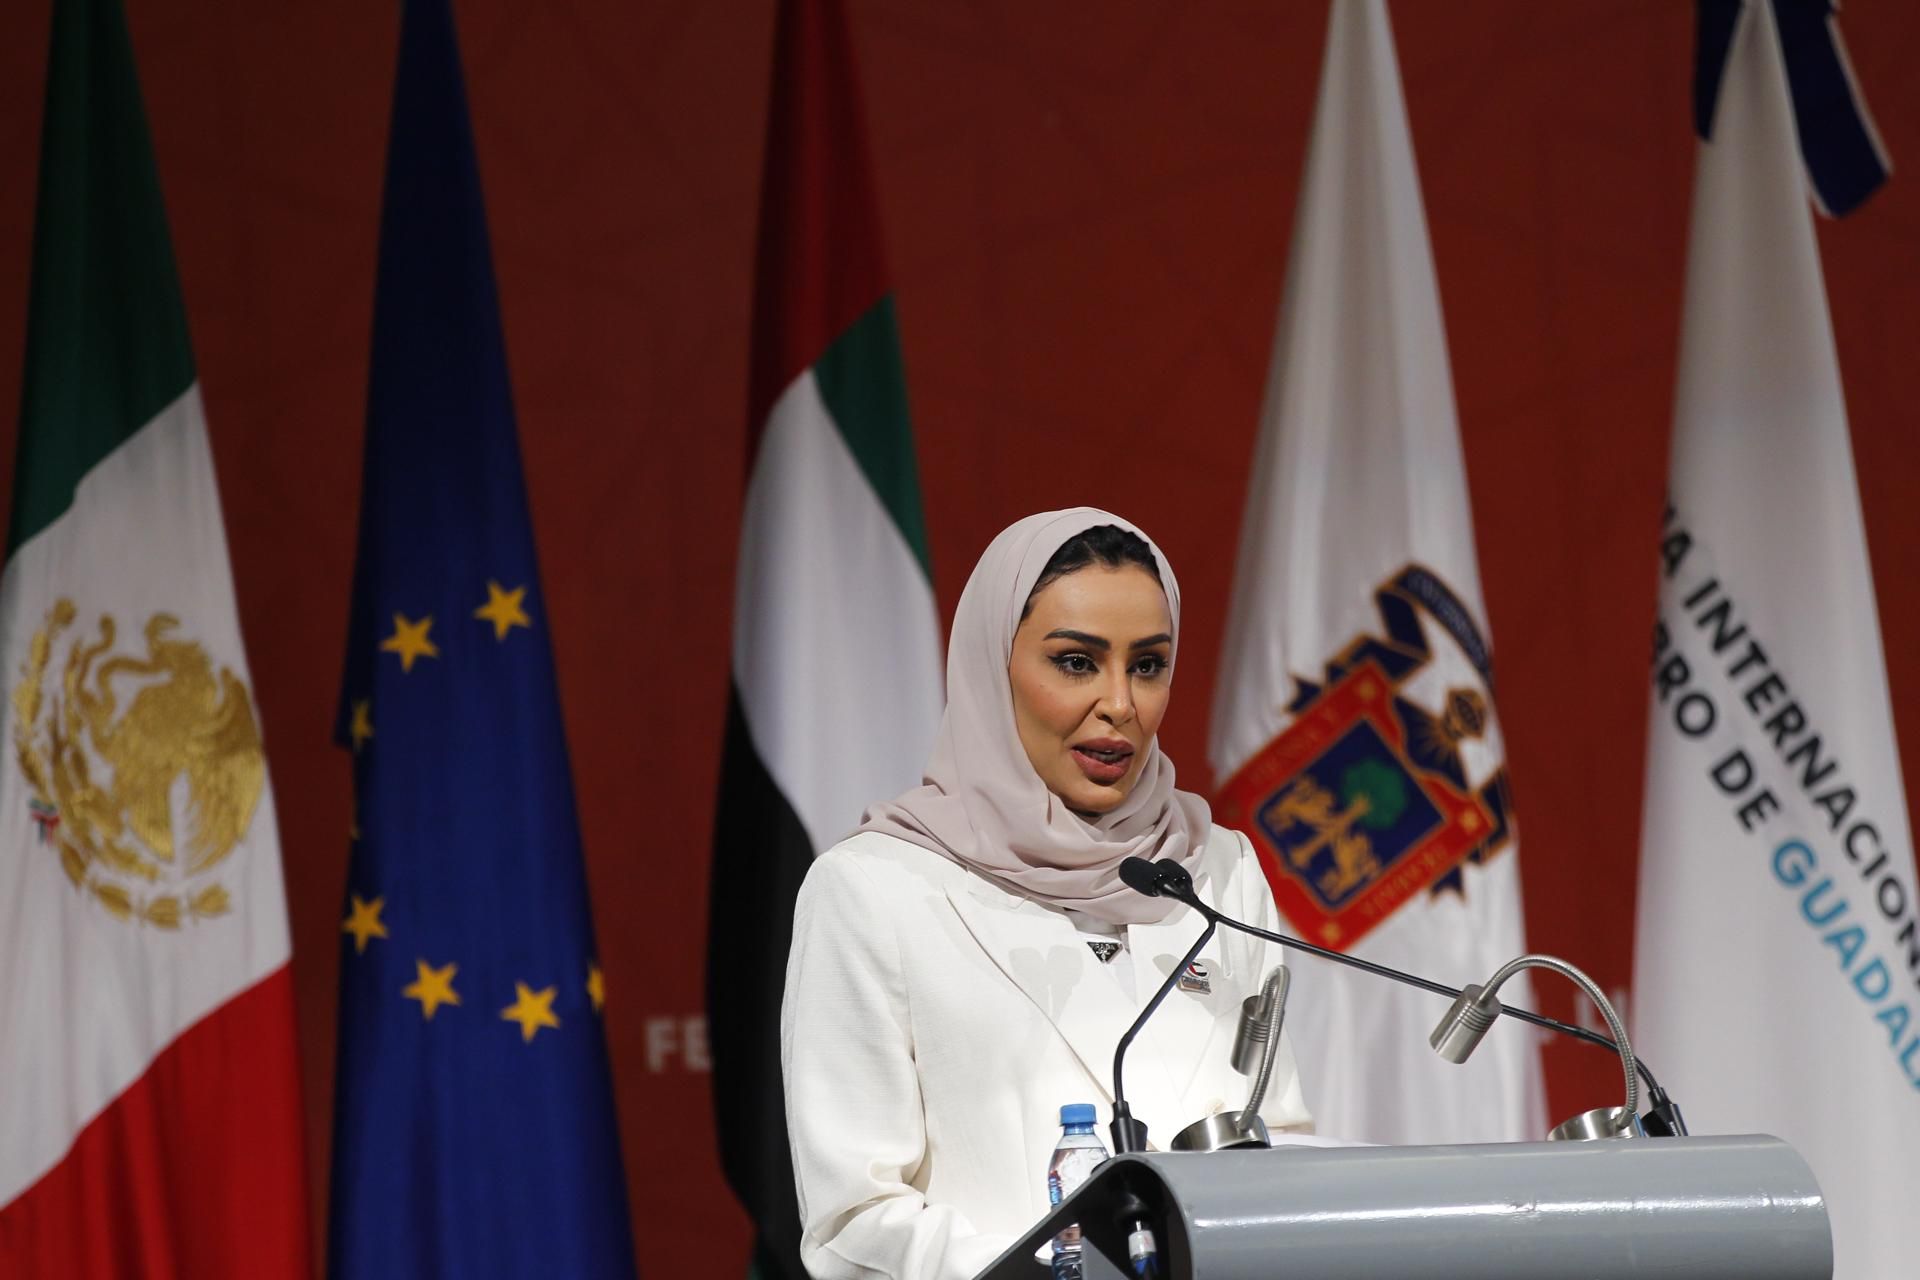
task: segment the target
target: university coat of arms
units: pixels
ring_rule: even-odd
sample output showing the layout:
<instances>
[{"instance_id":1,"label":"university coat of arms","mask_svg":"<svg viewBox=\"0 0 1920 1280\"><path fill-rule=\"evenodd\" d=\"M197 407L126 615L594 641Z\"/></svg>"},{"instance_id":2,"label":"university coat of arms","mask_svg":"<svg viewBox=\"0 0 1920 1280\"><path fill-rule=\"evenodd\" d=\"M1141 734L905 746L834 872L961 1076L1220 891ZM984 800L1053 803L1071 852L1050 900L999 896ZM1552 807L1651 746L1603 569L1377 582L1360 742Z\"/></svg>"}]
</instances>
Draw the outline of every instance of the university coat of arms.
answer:
<instances>
[{"instance_id":1,"label":"university coat of arms","mask_svg":"<svg viewBox=\"0 0 1920 1280\"><path fill-rule=\"evenodd\" d=\"M1374 593L1384 634L1357 636L1326 664L1321 682L1297 681L1289 725L1250 759L1222 788L1216 808L1220 821L1246 831L1259 848L1277 903L1294 925L1322 944L1347 948L1418 892L1463 891L1462 864L1481 861L1505 847L1513 835L1504 762L1476 784L1469 779L1461 747L1484 736L1489 726L1490 655L1464 604L1435 574L1417 565L1407 567ZM1441 706L1420 706L1404 690L1434 660L1421 615L1440 626L1466 656L1473 682L1447 687Z\"/></svg>"}]
</instances>

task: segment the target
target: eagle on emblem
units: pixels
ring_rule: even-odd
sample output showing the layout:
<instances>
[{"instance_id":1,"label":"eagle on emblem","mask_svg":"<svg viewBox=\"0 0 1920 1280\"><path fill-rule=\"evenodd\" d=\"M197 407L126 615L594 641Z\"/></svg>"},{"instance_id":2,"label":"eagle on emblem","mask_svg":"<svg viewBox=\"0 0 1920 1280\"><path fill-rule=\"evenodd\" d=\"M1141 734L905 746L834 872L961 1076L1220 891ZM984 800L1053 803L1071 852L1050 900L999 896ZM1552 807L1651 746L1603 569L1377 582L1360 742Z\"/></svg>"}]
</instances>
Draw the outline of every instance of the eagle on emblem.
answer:
<instances>
[{"instance_id":1,"label":"eagle on emblem","mask_svg":"<svg viewBox=\"0 0 1920 1280\"><path fill-rule=\"evenodd\" d=\"M35 820L57 847L67 875L119 916L136 916L161 927L177 927L183 906L194 917L223 914L230 900L219 884L195 883L233 852L247 832L266 782L264 751L248 689L231 668L217 668L202 645L179 635L180 619L168 613L154 613L143 627L144 657L113 653L119 631L112 615L100 617L97 640L73 642L55 693L43 692L42 684L60 633L73 623L77 610L62 598L36 636L22 682L14 691L17 758L32 787ZM186 832L175 831L174 794L184 779Z\"/></svg>"}]
</instances>

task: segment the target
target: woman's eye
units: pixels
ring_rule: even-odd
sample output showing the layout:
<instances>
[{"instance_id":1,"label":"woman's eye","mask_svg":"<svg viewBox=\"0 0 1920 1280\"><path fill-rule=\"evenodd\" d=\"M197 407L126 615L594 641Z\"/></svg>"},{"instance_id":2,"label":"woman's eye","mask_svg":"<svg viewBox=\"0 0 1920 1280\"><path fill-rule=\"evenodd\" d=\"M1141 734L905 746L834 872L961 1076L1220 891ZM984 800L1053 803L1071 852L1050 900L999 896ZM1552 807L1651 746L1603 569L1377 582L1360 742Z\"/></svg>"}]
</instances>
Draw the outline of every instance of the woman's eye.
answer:
<instances>
[{"instance_id":1,"label":"woman's eye","mask_svg":"<svg viewBox=\"0 0 1920 1280\"><path fill-rule=\"evenodd\" d=\"M1097 669L1092 661L1087 655L1079 653L1070 653L1053 656L1051 660L1058 669L1067 674L1076 676L1093 674Z\"/></svg>"},{"instance_id":2,"label":"woman's eye","mask_svg":"<svg viewBox=\"0 0 1920 1280\"><path fill-rule=\"evenodd\" d=\"M1152 677L1160 675L1167 670L1168 666L1167 660L1161 655L1146 655L1135 662L1135 671L1144 676Z\"/></svg>"}]
</instances>

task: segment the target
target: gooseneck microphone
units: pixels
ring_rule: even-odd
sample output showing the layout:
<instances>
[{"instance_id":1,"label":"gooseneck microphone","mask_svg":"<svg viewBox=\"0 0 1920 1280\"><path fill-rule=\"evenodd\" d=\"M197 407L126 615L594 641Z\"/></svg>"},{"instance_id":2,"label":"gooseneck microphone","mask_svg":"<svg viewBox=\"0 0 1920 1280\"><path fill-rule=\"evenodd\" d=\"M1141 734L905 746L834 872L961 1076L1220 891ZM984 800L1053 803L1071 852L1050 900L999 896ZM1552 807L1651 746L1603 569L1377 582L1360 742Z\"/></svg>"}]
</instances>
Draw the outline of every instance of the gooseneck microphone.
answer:
<instances>
[{"instance_id":1,"label":"gooseneck microphone","mask_svg":"<svg viewBox=\"0 0 1920 1280\"><path fill-rule=\"evenodd\" d=\"M1122 882L1149 897L1168 896L1199 912L1211 925L1219 924L1286 947L1458 1001L1463 998L1463 990L1230 918L1202 901L1195 892L1190 874L1175 863L1131 857L1123 861L1118 870ZM1632 1064L1646 1084L1651 1109L1643 1120L1645 1133L1657 1136L1686 1136L1687 1130L1679 1109L1664 1091L1643 1059L1634 1058ZM1517 1007L1504 1005L1498 1008L1507 1015L1619 1054L1621 1045L1607 1036Z\"/></svg>"},{"instance_id":2,"label":"gooseneck microphone","mask_svg":"<svg viewBox=\"0 0 1920 1280\"><path fill-rule=\"evenodd\" d=\"M1134 1038L1214 934L1219 921L1207 915L1204 929L1156 990L1152 998L1116 1044L1113 1071L1113 1118L1109 1126L1115 1155L1146 1151L1148 1130L1145 1123L1134 1118L1123 1092L1123 1059ZM1130 1262L1137 1277L1157 1276L1157 1238L1150 1224L1147 1206L1135 1191L1127 1191L1116 1208L1115 1219L1127 1233ZM1166 872L1146 859L1130 858L1122 862L1118 872L1129 887L1148 896L1160 896Z\"/></svg>"},{"instance_id":3,"label":"gooseneck microphone","mask_svg":"<svg viewBox=\"0 0 1920 1280\"><path fill-rule=\"evenodd\" d=\"M1505 1008L1496 996L1501 984L1525 969L1542 969L1560 974L1582 988L1604 1016L1622 1061L1625 1086L1625 1105L1618 1109L1601 1108L1582 1113L1552 1130L1548 1136L1553 1139L1630 1136L1640 1130L1635 1056L1622 1020L1598 985L1582 971L1556 957L1528 954L1507 962L1484 984L1472 984L1465 988L1430 1035L1429 1044L1440 1056L1453 1063L1464 1063Z\"/></svg>"},{"instance_id":4,"label":"gooseneck microphone","mask_svg":"<svg viewBox=\"0 0 1920 1280\"><path fill-rule=\"evenodd\" d=\"M1122 1078L1124 1057L1133 1040L1201 950L1214 935L1218 921L1208 915L1206 927L1162 983L1145 1007L1119 1040L1114 1054L1113 1077L1114 1109L1110 1130L1116 1155L1141 1152L1146 1149L1147 1125L1133 1117L1125 1098ZM1119 869L1122 879L1129 887L1148 896L1160 896L1159 885L1165 873L1153 870L1158 864L1139 858L1128 858Z\"/></svg>"}]
</instances>

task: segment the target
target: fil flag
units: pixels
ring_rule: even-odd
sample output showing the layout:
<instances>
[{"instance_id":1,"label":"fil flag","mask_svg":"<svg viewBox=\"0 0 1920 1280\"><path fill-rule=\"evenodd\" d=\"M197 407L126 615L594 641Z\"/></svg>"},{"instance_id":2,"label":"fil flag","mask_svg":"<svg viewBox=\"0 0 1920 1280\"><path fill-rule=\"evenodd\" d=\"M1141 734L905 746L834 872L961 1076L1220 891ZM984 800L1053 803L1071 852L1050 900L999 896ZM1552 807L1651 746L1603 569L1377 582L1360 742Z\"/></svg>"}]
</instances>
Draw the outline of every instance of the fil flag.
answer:
<instances>
[{"instance_id":1,"label":"fil flag","mask_svg":"<svg viewBox=\"0 0 1920 1280\"><path fill-rule=\"evenodd\" d=\"M1657 1062L1697 1133L1777 1133L1806 1157L1827 1198L1840 1280L1914 1275L1920 1249L1920 931L1912 845L1843 396L1808 195L1835 210L1856 207L1885 178L1886 164L1851 83L1826 4L1702 5L1696 88L1697 161L1666 522L1662 534L1635 956L1634 1043Z\"/></svg>"},{"instance_id":2,"label":"fil flag","mask_svg":"<svg viewBox=\"0 0 1920 1280\"><path fill-rule=\"evenodd\" d=\"M122 1277L304 1277L311 1260L288 928L273 796L239 623L206 419L131 45L118 0L61 0L53 6L21 411L0 602L0 742L0 1257L0 1276L100 1280Z\"/></svg>"},{"instance_id":3,"label":"fil flag","mask_svg":"<svg viewBox=\"0 0 1920 1280\"><path fill-rule=\"evenodd\" d=\"M404 9L380 237L358 548L337 739L352 752L356 827L342 916L329 1268L333 1277L633 1277L635 1267L582 850L521 462L481 190L448 0L409 0Z\"/></svg>"},{"instance_id":4,"label":"fil flag","mask_svg":"<svg viewBox=\"0 0 1920 1280\"><path fill-rule=\"evenodd\" d=\"M813 857L856 827L866 806L914 786L934 741L942 706L940 639L893 302L886 274L853 50L840 0L783 0L778 9L756 271L746 481L735 598L731 691L715 823L708 963L708 1003L717 1123L725 1176L756 1226L754 1265L758 1280L802 1280L798 1211L782 1094L778 1030L795 895Z\"/></svg>"},{"instance_id":5,"label":"fil flag","mask_svg":"<svg viewBox=\"0 0 1920 1280\"><path fill-rule=\"evenodd\" d=\"M1252 838L1283 916L1307 939L1367 959L1463 983L1483 981L1524 947L1516 845L1439 297L1390 28L1382 0L1335 0L1241 536L1210 737L1217 819ZM1463 1067L1436 1060L1426 1038L1446 1006L1437 998L1331 965L1303 964L1289 1018L1303 1083L1321 1133L1378 1143L1429 1143L1540 1138L1543 1091L1535 1042L1516 1027L1492 1036ZM1506 986L1502 997L1526 1005L1524 989Z\"/></svg>"}]
</instances>

